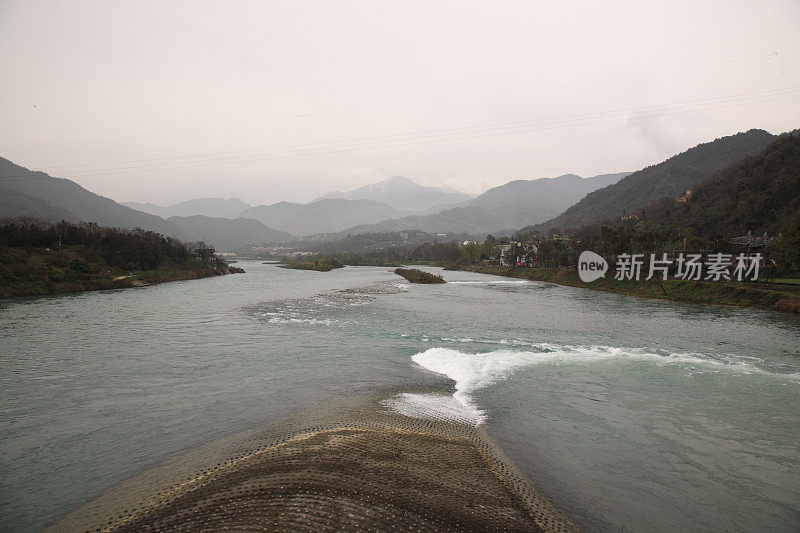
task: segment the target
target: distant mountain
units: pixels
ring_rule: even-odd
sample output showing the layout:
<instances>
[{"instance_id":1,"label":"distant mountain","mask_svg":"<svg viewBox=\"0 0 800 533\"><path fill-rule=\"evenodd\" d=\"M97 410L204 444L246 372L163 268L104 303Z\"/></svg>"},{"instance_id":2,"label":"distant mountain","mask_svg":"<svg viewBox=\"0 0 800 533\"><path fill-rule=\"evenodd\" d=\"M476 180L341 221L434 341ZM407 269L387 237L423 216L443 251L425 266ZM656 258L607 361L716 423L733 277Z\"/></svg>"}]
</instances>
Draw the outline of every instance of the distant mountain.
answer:
<instances>
[{"instance_id":1,"label":"distant mountain","mask_svg":"<svg viewBox=\"0 0 800 533\"><path fill-rule=\"evenodd\" d=\"M120 204L142 212L152 214L164 218L168 218L168 209L169 208L152 203L124 202L120 202Z\"/></svg>"},{"instance_id":2,"label":"distant mountain","mask_svg":"<svg viewBox=\"0 0 800 533\"><path fill-rule=\"evenodd\" d=\"M244 218L252 218L260 221L269 227L299 235L337 232L354 225L374 223L392 216L402 216L408 213L397 211L389 205L369 200L326 199L304 204L281 202L270 205L256 206L246 210L240 215Z\"/></svg>"},{"instance_id":3,"label":"distant mountain","mask_svg":"<svg viewBox=\"0 0 800 533\"><path fill-rule=\"evenodd\" d=\"M614 183L625 177L629 173L616 173L585 178L572 174L568 174L553 178L543 178L532 180L515 180L501 186L490 189L470 202L470 206L488 209L500 209L516 211L511 217L521 220L532 216L544 220L554 212L558 213L590 192Z\"/></svg>"},{"instance_id":4,"label":"distant mountain","mask_svg":"<svg viewBox=\"0 0 800 533\"><path fill-rule=\"evenodd\" d=\"M178 226L160 217L138 211L109 199L90 192L69 179L54 178L42 172L31 171L4 158L0 158L0 187L3 191L0 203L0 216L7 217L28 216L56 222L63 220L74 222L95 222L103 226L127 228L141 228L185 240L186 236Z\"/></svg>"},{"instance_id":5,"label":"distant mountain","mask_svg":"<svg viewBox=\"0 0 800 533\"><path fill-rule=\"evenodd\" d=\"M591 193L558 216L536 226L542 232L554 227L564 229L589 224L633 213L650 203L665 197L678 197L716 172L737 162L748 156L760 153L776 137L765 131L753 129L747 132L721 138L699 145L656 165L650 166L629 175L614 184Z\"/></svg>"},{"instance_id":6,"label":"distant mountain","mask_svg":"<svg viewBox=\"0 0 800 533\"><path fill-rule=\"evenodd\" d=\"M585 178L570 174L557 177L531 180L516 180L492 189L463 205L427 215L413 215L361 225L348 229L341 234L371 232L393 232L413 229L433 233L445 232L460 233L482 233L513 229L541 222L559 213L590 192L620 180L627 173L617 173Z\"/></svg>"},{"instance_id":7,"label":"distant mountain","mask_svg":"<svg viewBox=\"0 0 800 533\"><path fill-rule=\"evenodd\" d=\"M509 218L499 210L490 210L479 207L467 206L445 210L431 215L410 215L401 218L382 220L375 223L356 225L338 233L341 237L363 233L373 233L396 232L411 230L418 230L428 233L464 233L469 234L474 233L496 232L503 230L512 230L515 226L509 224Z\"/></svg>"},{"instance_id":8,"label":"distant mountain","mask_svg":"<svg viewBox=\"0 0 800 533\"><path fill-rule=\"evenodd\" d=\"M453 204L470 200L471 196L454 190L450 188L420 186L405 176L395 176L377 183L372 184L347 192L331 192L314 201L329 199L370 200L387 204L400 211L423 212L434 206Z\"/></svg>"},{"instance_id":9,"label":"distant mountain","mask_svg":"<svg viewBox=\"0 0 800 533\"><path fill-rule=\"evenodd\" d=\"M417 213L423 215L427 215L439 213L448 210L468 206L471 200L472 199L454 203L441 204L437 204Z\"/></svg>"},{"instance_id":10,"label":"distant mountain","mask_svg":"<svg viewBox=\"0 0 800 533\"><path fill-rule=\"evenodd\" d=\"M176 216L186 217L200 215L209 217L236 218L245 210L253 207L238 198L223 199L219 198L204 198L190 200L168 206L162 206L151 203L122 202L122 204L131 208L165 218Z\"/></svg>"},{"instance_id":11,"label":"distant mountain","mask_svg":"<svg viewBox=\"0 0 800 533\"><path fill-rule=\"evenodd\" d=\"M800 230L800 135L784 134L756 157L750 157L717 173L694 188L691 195L684 202L676 202L674 198L666 198L648 205L640 215L645 221L676 231L691 227L697 235L707 236L722 235L727 237L744 235L751 230L756 237L766 231L773 235L782 232L787 245L791 242L796 258L800 258L800 245L797 241Z\"/></svg>"},{"instance_id":12,"label":"distant mountain","mask_svg":"<svg viewBox=\"0 0 800 533\"><path fill-rule=\"evenodd\" d=\"M257 220L246 218L217 218L199 215L187 217L171 217L167 219L181 228L191 241L204 241L212 245L219 251L236 251L246 244L269 243L284 243L297 239L294 235L286 232L275 230L266 226Z\"/></svg>"}]
</instances>

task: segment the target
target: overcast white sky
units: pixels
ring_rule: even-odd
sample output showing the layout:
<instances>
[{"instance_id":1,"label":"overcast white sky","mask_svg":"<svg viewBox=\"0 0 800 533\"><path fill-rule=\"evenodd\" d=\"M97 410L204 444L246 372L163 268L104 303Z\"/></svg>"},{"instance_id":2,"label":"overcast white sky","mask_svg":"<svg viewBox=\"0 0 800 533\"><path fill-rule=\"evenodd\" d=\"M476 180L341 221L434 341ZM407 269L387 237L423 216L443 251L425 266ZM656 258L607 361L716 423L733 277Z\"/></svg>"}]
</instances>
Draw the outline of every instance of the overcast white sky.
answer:
<instances>
[{"instance_id":1,"label":"overcast white sky","mask_svg":"<svg viewBox=\"0 0 800 533\"><path fill-rule=\"evenodd\" d=\"M163 204L205 196L240 197L248 202L307 201L331 190L347 190L394 175L405 175L422 184L447 185L473 194L508 181L576 173L584 176L639 169L701 142L756 127L777 133L800 127L800 2L796 0L628 2L302 1L72 1L0 0L0 155L28 167L75 180L88 189L120 201L150 201Z\"/></svg>"}]
</instances>

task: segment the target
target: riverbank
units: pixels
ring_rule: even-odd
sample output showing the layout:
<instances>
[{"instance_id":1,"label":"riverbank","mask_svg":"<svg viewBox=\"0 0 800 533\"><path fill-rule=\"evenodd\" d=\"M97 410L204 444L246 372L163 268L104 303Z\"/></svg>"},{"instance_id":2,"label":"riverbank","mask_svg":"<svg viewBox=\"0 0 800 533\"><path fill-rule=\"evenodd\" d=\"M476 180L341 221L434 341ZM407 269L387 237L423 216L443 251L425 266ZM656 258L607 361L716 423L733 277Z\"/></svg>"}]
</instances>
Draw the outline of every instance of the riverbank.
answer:
<instances>
[{"instance_id":1,"label":"riverbank","mask_svg":"<svg viewBox=\"0 0 800 533\"><path fill-rule=\"evenodd\" d=\"M771 310L785 312L800 313L800 288L787 285L767 286L763 284L752 284L721 282L687 281L672 279L661 281L655 279L648 281L619 281L609 275L591 283L585 283L580 280L576 270L560 268L555 269L506 267L483 265L448 265L444 268L452 270L459 270L532 280L654 299L661 299L689 303L723 305Z\"/></svg>"},{"instance_id":2,"label":"riverbank","mask_svg":"<svg viewBox=\"0 0 800 533\"><path fill-rule=\"evenodd\" d=\"M337 531L362 529L371 531L391 529L423 531L447 530L464 531L510 530L519 531L573 531L574 527L545 496L528 483L511 462L482 430L441 420L420 420L380 411L380 404L360 405L372 413L312 415L315 424L264 442L264 435L238 436L230 441L260 443L244 451L236 444L233 456L213 464L197 462L198 471L154 493L138 492L144 499L132 505L130 492L121 500L118 495L133 488L130 484L75 512L49 530L56 531L95 529L99 526L105 531L178 530L212 529L217 530ZM285 423L293 425L303 422L303 415ZM153 476L144 474L151 489ZM205 462L214 455L202 451Z\"/></svg>"},{"instance_id":3,"label":"riverbank","mask_svg":"<svg viewBox=\"0 0 800 533\"><path fill-rule=\"evenodd\" d=\"M110 266L92 249L82 246L71 246L58 251L45 249L28 249L17 247L0 247L0 298L8 298L139 287L168 282L203 278L242 272L245 270L221 262L213 264L197 260L184 262L166 261L154 269L128 271Z\"/></svg>"}]
</instances>

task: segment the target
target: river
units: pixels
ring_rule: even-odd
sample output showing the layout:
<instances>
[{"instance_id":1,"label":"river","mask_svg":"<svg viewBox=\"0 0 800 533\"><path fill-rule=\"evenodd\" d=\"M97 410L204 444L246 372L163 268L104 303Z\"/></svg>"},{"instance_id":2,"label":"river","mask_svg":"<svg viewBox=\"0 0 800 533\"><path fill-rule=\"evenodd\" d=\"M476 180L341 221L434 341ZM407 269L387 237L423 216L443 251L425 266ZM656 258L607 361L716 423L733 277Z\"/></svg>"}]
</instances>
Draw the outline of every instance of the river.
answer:
<instances>
[{"instance_id":1,"label":"river","mask_svg":"<svg viewBox=\"0 0 800 533\"><path fill-rule=\"evenodd\" d=\"M0 530L37 531L121 482L195 448L318 404L361 395L381 398L383 407L413 416L446 416L471 424L482 424L523 472L583 529L590 531L699 531L756 530L798 531L800 519L800 317L772 312L672 303L465 272L443 272L447 285L410 285L384 267L349 267L324 273L283 269L257 262L243 262L244 274L121 290L0 301Z\"/></svg>"}]
</instances>

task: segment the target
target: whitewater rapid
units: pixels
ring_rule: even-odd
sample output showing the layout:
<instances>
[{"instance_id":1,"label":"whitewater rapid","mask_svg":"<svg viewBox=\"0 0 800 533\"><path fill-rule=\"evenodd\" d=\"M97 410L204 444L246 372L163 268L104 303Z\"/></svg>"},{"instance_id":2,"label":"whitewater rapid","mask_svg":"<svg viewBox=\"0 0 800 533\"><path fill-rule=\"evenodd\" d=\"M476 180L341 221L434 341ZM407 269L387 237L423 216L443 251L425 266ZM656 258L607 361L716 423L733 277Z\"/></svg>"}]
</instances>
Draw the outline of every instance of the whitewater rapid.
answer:
<instances>
[{"instance_id":1,"label":"whitewater rapid","mask_svg":"<svg viewBox=\"0 0 800 533\"><path fill-rule=\"evenodd\" d=\"M766 370L758 365L764 361L756 357L740 356L729 354L672 353L644 348L628 348L604 346L580 346L500 340L492 343L504 345L525 346L525 350L503 349L480 353L470 353L450 348L435 347L413 355L411 359L418 366L449 378L454 381L455 392L451 395L435 394L404 393L385 400L383 404L397 413L418 418L440 419L477 426L487 421L487 414L474 400L473 393L494 384L505 380L521 368L545 364L553 365L591 363L616 359L647 362L656 365L683 365L690 369L703 368L750 374L774 375L800 383L800 373L783 373ZM468 338L451 339L443 337L446 341L468 343L476 342L487 343L491 341Z\"/></svg>"}]
</instances>

